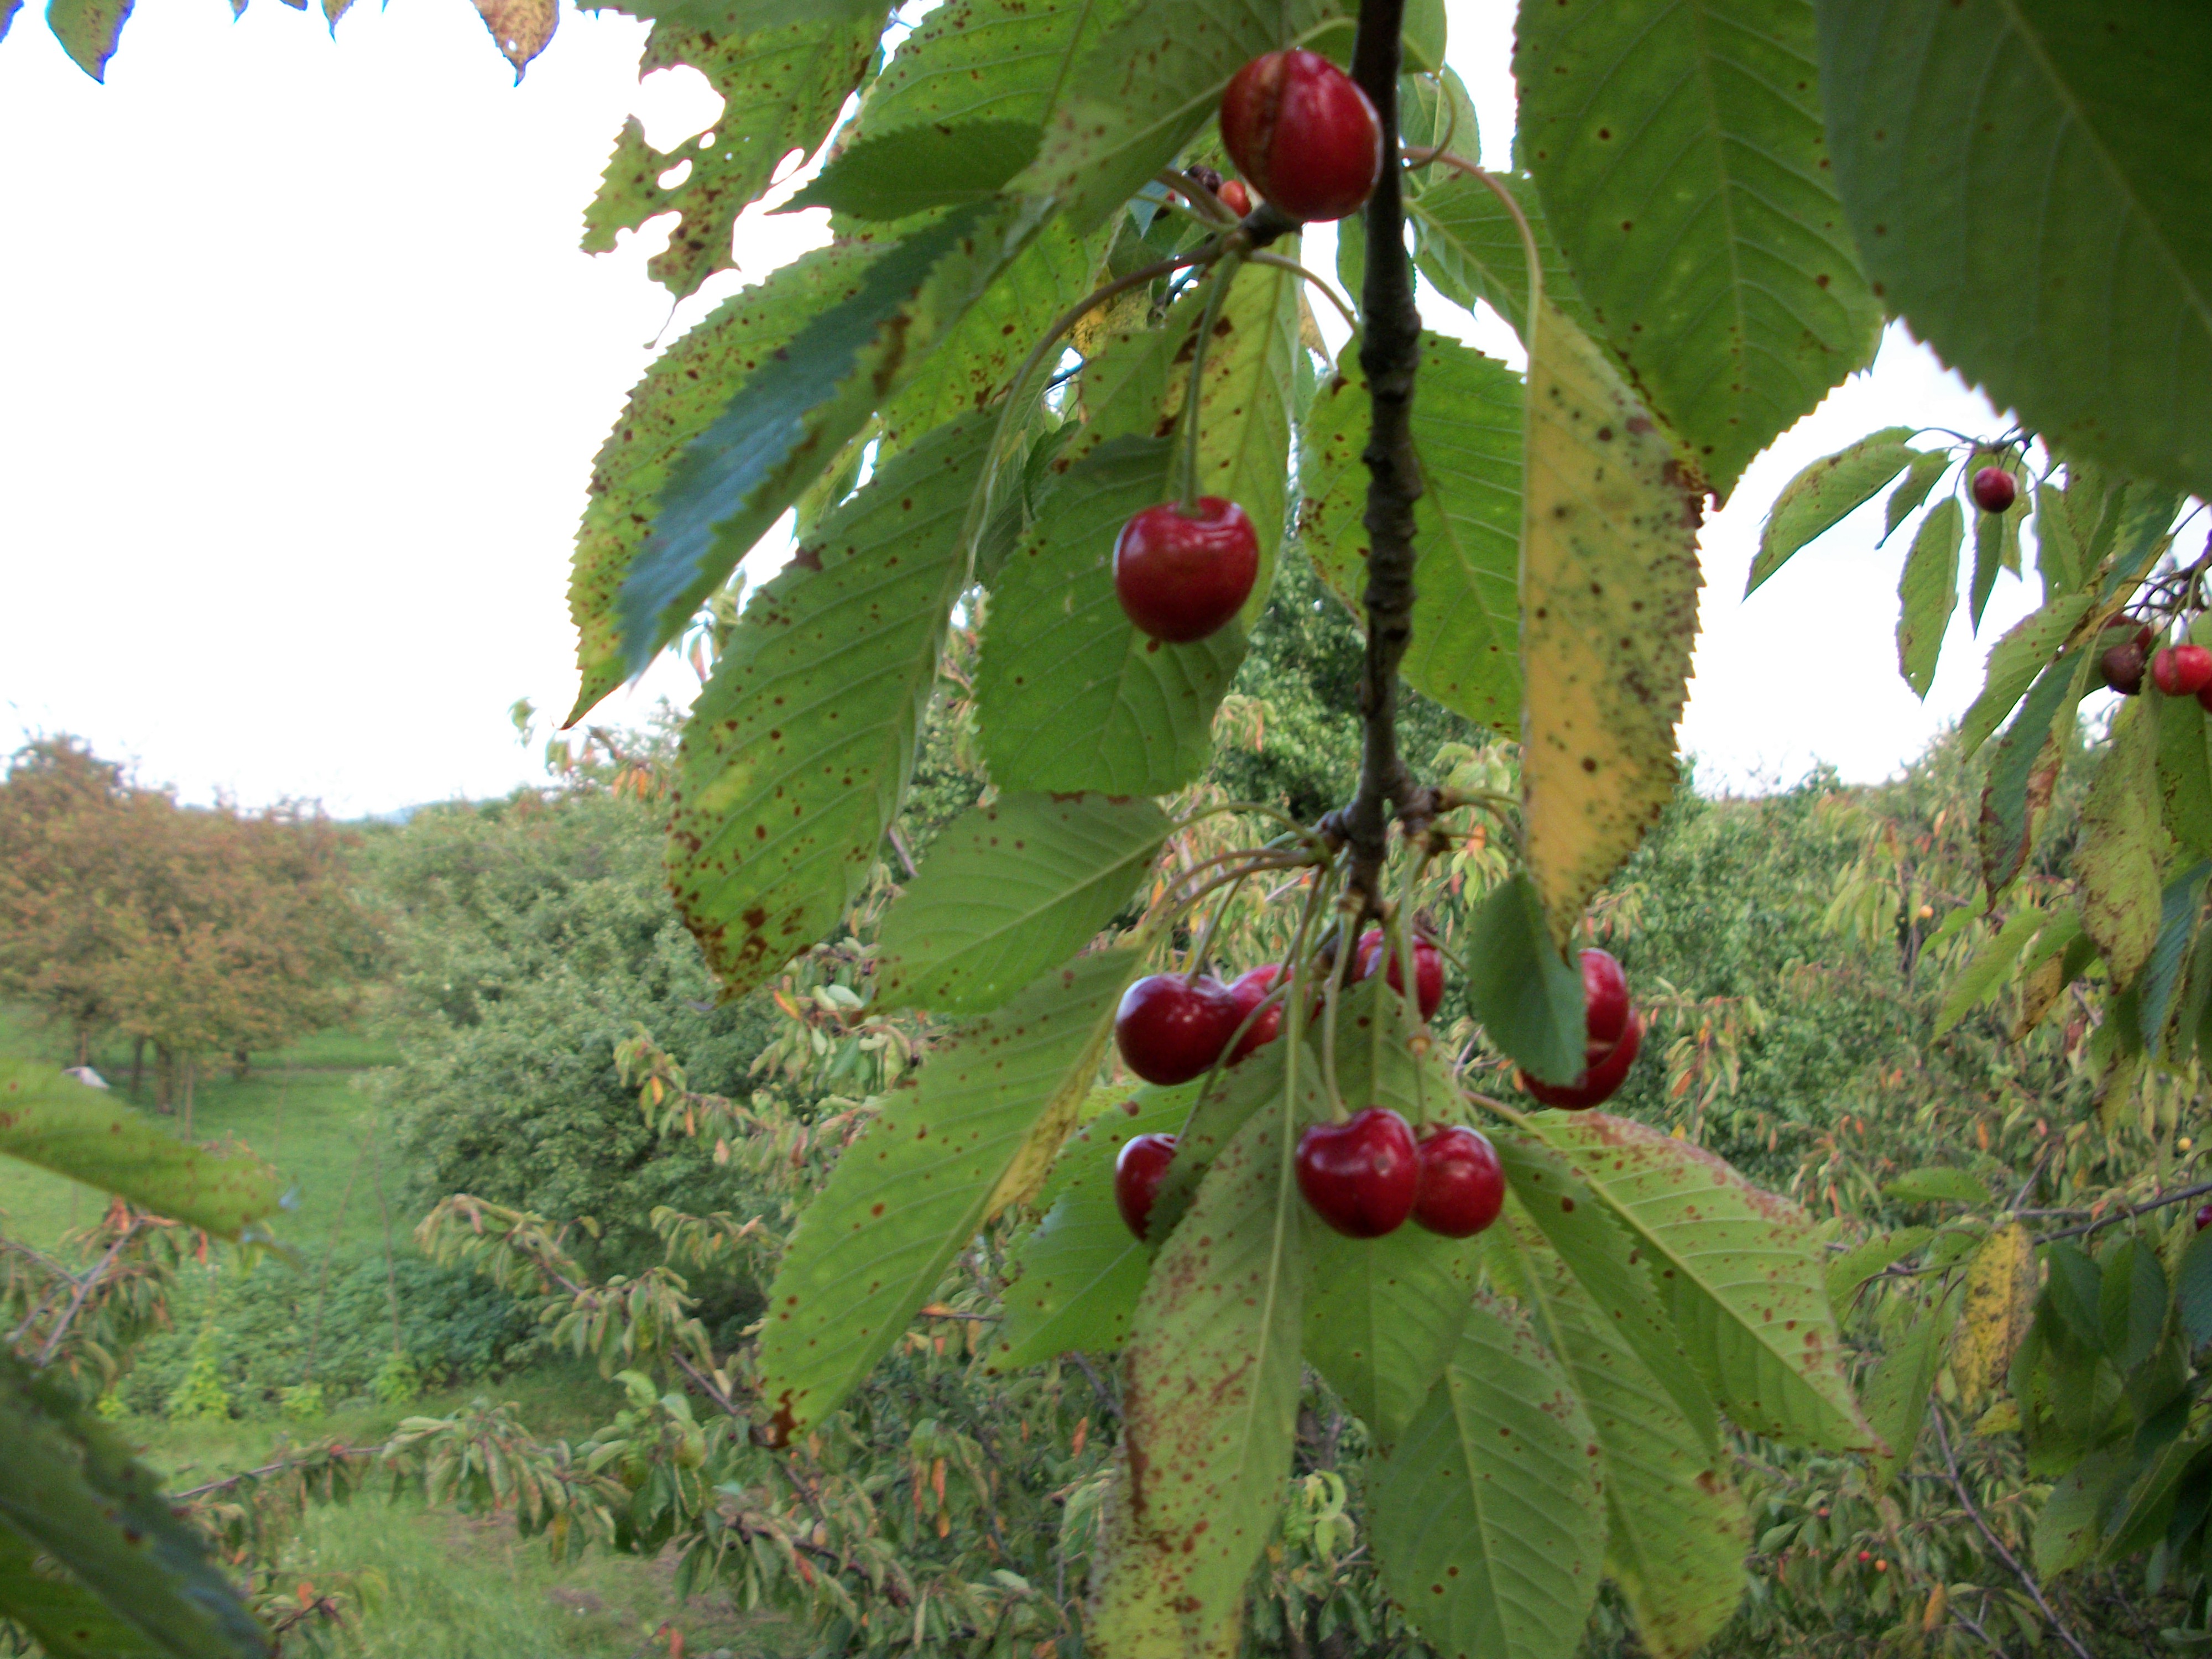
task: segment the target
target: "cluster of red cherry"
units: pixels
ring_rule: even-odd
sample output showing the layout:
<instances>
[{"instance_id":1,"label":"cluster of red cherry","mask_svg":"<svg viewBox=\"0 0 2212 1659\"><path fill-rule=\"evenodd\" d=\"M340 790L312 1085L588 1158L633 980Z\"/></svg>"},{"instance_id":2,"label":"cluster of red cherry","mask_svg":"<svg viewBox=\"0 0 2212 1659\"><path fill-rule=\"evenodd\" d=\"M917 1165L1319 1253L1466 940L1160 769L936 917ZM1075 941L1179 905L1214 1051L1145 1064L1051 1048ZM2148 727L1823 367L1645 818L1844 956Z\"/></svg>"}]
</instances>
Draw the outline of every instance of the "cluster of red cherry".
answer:
<instances>
[{"instance_id":1,"label":"cluster of red cherry","mask_svg":"<svg viewBox=\"0 0 2212 1659\"><path fill-rule=\"evenodd\" d=\"M1409 1218L1431 1231L1452 1238L1472 1237L1496 1220L1505 1193L1502 1169L1488 1138L1460 1125L1431 1125L1418 1138L1399 1113L1370 1106L1338 1122L1312 1126L1302 1136L1294 1161L1301 1194L1328 1226L1350 1237L1369 1239L1392 1233ZM1125 1063L1145 1080L1167 1087L1195 1079L1218 1062L1234 1065L1279 1034L1284 966L1267 963L1225 985L1208 975L1151 975L1128 988L1117 1012L1115 1036ZM1521 1074L1520 1086L1546 1105L1580 1110L1599 1104L1616 1091L1640 1049L1642 1030L1619 963L1608 952L1592 948L1579 958L1585 1000L1585 1071L1571 1085L1551 1085ZM1132 1232L1142 1241L1158 1189L1176 1153L1176 1136L1152 1133L1131 1139L1117 1157L1115 1182L1117 1207ZM1414 940L1414 993L1424 1020L1433 1015L1443 991L1443 957L1431 941ZM1392 988L1404 993L1398 956L1376 928L1358 940L1355 977L1364 980L1383 970Z\"/></svg>"},{"instance_id":2,"label":"cluster of red cherry","mask_svg":"<svg viewBox=\"0 0 2212 1659\"><path fill-rule=\"evenodd\" d=\"M1337 220L1359 210L1373 189L1382 167L1381 128L1374 106L1357 85L1325 57L1302 49L1265 54L1241 69L1224 91L1218 116L1224 145L1240 172L1280 213L1300 222ZM1113 567L1116 595L1132 623L1164 643L1188 643L1212 635L1237 615L1249 595L1259 568L1258 536L1246 511L1235 501L1205 495L1190 503L1170 502L1146 509L1127 522L1117 538ZM1252 197L1243 182L1206 179L1223 204L1241 218L1252 210Z\"/></svg>"}]
</instances>

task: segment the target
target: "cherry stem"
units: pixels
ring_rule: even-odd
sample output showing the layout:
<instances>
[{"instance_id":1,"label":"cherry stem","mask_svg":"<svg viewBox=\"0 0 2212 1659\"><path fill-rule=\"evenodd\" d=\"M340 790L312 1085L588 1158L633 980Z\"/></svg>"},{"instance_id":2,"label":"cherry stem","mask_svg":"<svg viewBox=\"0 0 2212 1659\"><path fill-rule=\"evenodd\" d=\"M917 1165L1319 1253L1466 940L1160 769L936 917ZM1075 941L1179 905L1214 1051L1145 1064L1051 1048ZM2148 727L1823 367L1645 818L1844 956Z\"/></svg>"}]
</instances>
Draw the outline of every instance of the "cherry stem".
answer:
<instances>
[{"instance_id":1,"label":"cherry stem","mask_svg":"<svg viewBox=\"0 0 2212 1659\"><path fill-rule=\"evenodd\" d=\"M1175 821L1170 833L1179 833L1209 817L1235 812L1242 812L1267 817L1283 825L1285 830L1303 841L1311 843L1320 840L1315 832L1275 806L1263 802L1236 801L1218 804L1194 811L1188 817Z\"/></svg>"},{"instance_id":2,"label":"cherry stem","mask_svg":"<svg viewBox=\"0 0 2212 1659\"><path fill-rule=\"evenodd\" d=\"M1213 909L1194 949L1185 976L1186 984L1194 984L1200 975L1216 934L1243 884L1262 866L1254 864L1239 870L1224 884L1225 890L1220 902Z\"/></svg>"},{"instance_id":3,"label":"cherry stem","mask_svg":"<svg viewBox=\"0 0 2212 1659\"><path fill-rule=\"evenodd\" d=\"M1360 332L1358 320L1352 307L1327 281L1304 265L1285 257L1260 251L1248 256L1250 263L1265 264L1289 270L1297 275L1321 292L1339 312L1355 337Z\"/></svg>"},{"instance_id":4,"label":"cherry stem","mask_svg":"<svg viewBox=\"0 0 2212 1659\"><path fill-rule=\"evenodd\" d=\"M1504 1118L1519 1128L1528 1130L1532 1127L1529 1115L1498 1100L1473 1091L1464 1091L1467 1098Z\"/></svg>"},{"instance_id":5,"label":"cherry stem","mask_svg":"<svg viewBox=\"0 0 2212 1659\"><path fill-rule=\"evenodd\" d=\"M1430 164L1440 155L1449 151L1455 134L1459 106L1438 76L1424 71L1418 78L1436 84L1447 108L1447 127L1436 143L1425 151L1406 152L1401 149L1401 163L1408 170L1415 170Z\"/></svg>"},{"instance_id":6,"label":"cherry stem","mask_svg":"<svg viewBox=\"0 0 2212 1659\"><path fill-rule=\"evenodd\" d=\"M1203 374L1210 341L1230 286L1243 257L1243 252L1231 247L1213 271L1194 346L1186 393L1183 418L1186 428L1179 453L1179 474L1174 491L1184 516L1195 518L1199 515L1200 432L1200 408L1203 394Z\"/></svg>"},{"instance_id":7,"label":"cherry stem","mask_svg":"<svg viewBox=\"0 0 2212 1659\"><path fill-rule=\"evenodd\" d=\"M1501 202L1514 222L1522 244L1528 281L1528 293L1524 340L1532 340L1542 298L1542 267L1533 232L1519 203L1500 180L1473 161L1440 148L1428 156L1429 162L1450 167L1484 185Z\"/></svg>"}]
</instances>

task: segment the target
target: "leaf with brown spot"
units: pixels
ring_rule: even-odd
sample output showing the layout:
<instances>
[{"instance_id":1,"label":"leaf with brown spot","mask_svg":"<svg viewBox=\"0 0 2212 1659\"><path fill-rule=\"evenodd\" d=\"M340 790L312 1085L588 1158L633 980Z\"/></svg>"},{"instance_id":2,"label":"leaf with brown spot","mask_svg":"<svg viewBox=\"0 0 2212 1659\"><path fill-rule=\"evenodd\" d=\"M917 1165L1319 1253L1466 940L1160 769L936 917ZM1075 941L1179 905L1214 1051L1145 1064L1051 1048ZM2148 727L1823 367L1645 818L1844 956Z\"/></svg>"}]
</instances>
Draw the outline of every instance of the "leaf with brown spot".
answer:
<instances>
[{"instance_id":1,"label":"leaf with brown spot","mask_svg":"<svg viewBox=\"0 0 2212 1659\"><path fill-rule=\"evenodd\" d=\"M2102 954L2114 987L2130 987L2149 960L2161 921L2160 862L2165 840L2157 781L2158 720L2137 699L2125 702L2113 720L2112 740L2083 803L2074 866L2081 882L2081 911L2085 927Z\"/></svg>"},{"instance_id":2,"label":"leaf with brown spot","mask_svg":"<svg viewBox=\"0 0 2212 1659\"><path fill-rule=\"evenodd\" d=\"M1066 1137L1097 1073L1121 993L1142 962L1139 951L1103 951L1049 970L1000 1012L965 1024L922 1065L917 1085L893 1091L877 1118L842 1155L826 1187L805 1209L772 1285L759 1348L763 1394L786 1438L816 1425L860 1382L938 1285L949 1265L1005 1197L1026 1161L1042 1164Z\"/></svg>"},{"instance_id":3,"label":"leaf with brown spot","mask_svg":"<svg viewBox=\"0 0 2212 1659\"><path fill-rule=\"evenodd\" d=\"M1964 515L1958 496L1948 495L1922 520L1902 570L1899 589L1900 611L1896 636L1900 675L1918 697L1924 699L1932 684L1943 638L1957 604L1960 554L1964 533Z\"/></svg>"},{"instance_id":4,"label":"leaf with brown spot","mask_svg":"<svg viewBox=\"0 0 2212 1659\"><path fill-rule=\"evenodd\" d=\"M557 0L472 0L500 52L514 67L518 86L528 64L545 48L556 31L559 12Z\"/></svg>"},{"instance_id":5,"label":"leaf with brown spot","mask_svg":"<svg viewBox=\"0 0 2212 1659\"><path fill-rule=\"evenodd\" d=\"M1951 1349L1951 1364L1964 1407L1972 1407L2002 1376L2033 1318L2039 1288L2033 1241L2024 1226L2015 1221L1995 1231L1983 1242L1967 1266L1963 1302Z\"/></svg>"},{"instance_id":6,"label":"leaf with brown spot","mask_svg":"<svg viewBox=\"0 0 2212 1659\"><path fill-rule=\"evenodd\" d=\"M1590 898L1629 855L1672 797L1678 780L1674 734L1685 702L1702 583L1696 550L1705 487L1676 458L1669 442L1596 347L1552 304L1542 306L1530 348L1520 566L1520 647L1522 673L1522 781L1528 861L1555 942L1564 949Z\"/></svg>"},{"instance_id":7,"label":"leaf with brown spot","mask_svg":"<svg viewBox=\"0 0 2212 1659\"><path fill-rule=\"evenodd\" d=\"M1291 1153L1306 1116L1280 1099L1248 1121L1208 1171L1188 1214L1160 1248L1138 1309L1124 1360L1123 1434L1085 1635L1102 1659L1147 1659L1152 1655L1234 1654L1249 1576L1274 1531L1293 1448L1300 1381L1299 1340L1306 1231L1315 1225L1294 1184Z\"/></svg>"},{"instance_id":8,"label":"leaf with brown spot","mask_svg":"<svg viewBox=\"0 0 2212 1659\"><path fill-rule=\"evenodd\" d=\"M48 0L46 15L50 27L73 62L96 82L104 82L106 66L118 48L120 32L131 14L135 0ZM10 5L0 16L0 35L4 35L7 22L12 18L14 8Z\"/></svg>"},{"instance_id":9,"label":"leaf with brown spot","mask_svg":"<svg viewBox=\"0 0 2212 1659\"><path fill-rule=\"evenodd\" d=\"M1758 1189L1715 1155L1637 1122L1599 1112L1545 1115L1533 1122L1537 1133L1606 1206L1642 1255L1692 1364L1730 1417L1742 1427L1790 1443L1836 1451L1865 1450L1877 1443L1845 1377L1839 1338L1828 1302L1812 1221L1795 1203Z\"/></svg>"},{"instance_id":10,"label":"leaf with brown spot","mask_svg":"<svg viewBox=\"0 0 2212 1659\"><path fill-rule=\"evenodd\" d=\"M1606 1551L1608 1570L1630 1602L1644 1645L1657 1659L1691 1659L1733 1614L1744 1590L1743 1559L1749 1546L1749 1521L1706 1414L1705 1434L1681 1413L1669 1389L1640 1356L1623 1322L1610 1316L1563 1255L1553 1250L1517 1205L1509 1211L1502 1232L1512 1247L1515 1284L1540 1336L1565 1363L1600 1443L1608 1528Z\"/></svg>"},{"instance_id":11,"label":"leaf with brown spot","mask_svg":"<svg viewBox=\"0 0 2212 1659\"><path fill-rule=\"evenodd\" d=\"M1748 573L1745 591L1747 598L1779 569L1795 554L1840 522L1905 469L1924 459L1907 447L1914 428L1894 427L1873 433L1842 450L1816 460L1792 477L1778 495L1763 524L1759 548Z\"/></svg>"},{"instance_id":12,"label":"leaf with brown spot","mask_svg":"<svg viewBox=\"0 0 2212 1659\"><path fill-rule=\"evenodd\" d=\"M1570 1659L1577 1650L1601 1575L1607 1520L1596 1431L1562 1362L1506 1304L1484 1297L1470 1306L1447 1366L1382 1472L1369 1526L1383 1583L1429 1644L1447 1659Z\"/></svg>"}]
</instances>

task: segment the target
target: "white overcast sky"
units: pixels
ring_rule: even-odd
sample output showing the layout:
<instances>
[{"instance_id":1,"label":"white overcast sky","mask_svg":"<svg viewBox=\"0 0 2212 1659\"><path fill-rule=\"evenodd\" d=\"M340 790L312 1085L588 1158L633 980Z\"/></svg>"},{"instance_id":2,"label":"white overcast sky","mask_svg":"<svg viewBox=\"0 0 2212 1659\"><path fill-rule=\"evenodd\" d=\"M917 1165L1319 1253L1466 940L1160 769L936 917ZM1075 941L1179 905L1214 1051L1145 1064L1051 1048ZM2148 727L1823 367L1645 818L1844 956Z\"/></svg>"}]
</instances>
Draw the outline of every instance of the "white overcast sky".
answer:
<instances>
[{"instance_id":1,"label":"white overcast sky","mask_svg":"<svg viewBox=\"0 0 2212 1659\"><path fill-rule=\"evenodd\" d=\"M0 49L0 750L33 732L72 731L192 799L316 797L341 817L505 789L539 775L506 717L517 697L562 712L575 686L564 592L570 540L594 451L665 329L671 338L726 294L823 237L821 214L746 219L731 273L675 312L643 270L668 221L596 258L576 251L581 214L624 116L636 112L661 149L712 124L717 101L690 70L635 82L643 23L570 11L519 88L466 0L359 3L331 38L319 15L258 0L234 23L223 0L166 0L132 16L103 88L75 68L27 4ZM1986 404L1895 330L1874 369L1842 388L1758 461L1703 538L1708 586L1684 741L1708 787L1793 781L1817 758L1856 781L1885 777L1972 700L1982 654L1959 616L1931 697L1917 703L1894 672L1897 546L1877 553L1878 501L1745 603L1739 597L1766 503L1797 467L1878 426L1899 422L1995 432ZM1475 90L1493 165L1510 142L1510 3L1454 0L1452 56ZM696 687L690 669L668 662L602 711L618 722ZM1516 357L1505 330L1425 299L1433 323ZM2002 577L1984 640L2023 611L2026 591ZM1309 263L1333 267L1325 237Z\"/></svg>"}]
</instances>

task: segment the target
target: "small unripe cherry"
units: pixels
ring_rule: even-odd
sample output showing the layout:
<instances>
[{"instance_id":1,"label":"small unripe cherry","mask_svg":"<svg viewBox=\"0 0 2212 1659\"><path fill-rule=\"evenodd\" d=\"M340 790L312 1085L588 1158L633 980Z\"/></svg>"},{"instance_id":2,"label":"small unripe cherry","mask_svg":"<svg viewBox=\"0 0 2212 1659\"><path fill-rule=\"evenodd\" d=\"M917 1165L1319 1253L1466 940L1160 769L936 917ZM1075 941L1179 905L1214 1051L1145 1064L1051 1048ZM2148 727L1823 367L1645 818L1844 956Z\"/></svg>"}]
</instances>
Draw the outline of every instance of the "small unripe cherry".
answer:
<instances>
[{"instance_id":1,"label":"small unripe cherry","mask_svg":"<svg viewBox=\"0 0 2212 1659\"><path fill-rule=\"evenodd\" d=\"M1191 1080L1211 1068L1228 1045L1242 1017L1230 989L1208 975L1190 981L1176 974L1157 974L1138 980L1126 990L1115 1018L1115 1037L1123 1060L1136 1075L1157 1085L1170 1086Z\"/></svg>"},{"instance_id":2,"label":"small unripe cherry","mask_svg":"<svg viewBox=\"0 0 2212 1659\"><path fill-rule=\"evenodd\" d=\"M1148 1133L1135 1136L1121 1147L1115 1162L1114 1186L1117 1211L1133 1236L1142 1242L1146 1238L1148 1219L1159 1187L1174 1157L1177 1139L1174 1134Z\"/></svg>"},{"instance_id":3,"label":"small unripe cherry","mask_svg":"<svg viewBox=\"0 0 2212 1659\"><path fill-rule=\"evenodd\" d=\"M2195 1231L2202 1232L2209 1226L2212 1226L2212 1203L2208 1203L2197 1209L2194 1218Z\"/></svg>"},{"instance_id":4,"label":"small unripe cherry","mask_svg":"<svg viewBox=\"0 0 2212 1659\"><path fill-rule=\"evenodd\" d=\"M1127 522L1117 538L1112 563L1115 593L1127 616L1142 632L1167 643L1188 643L1211 635L1236 617L1251 592L1259 568L1258 536L1248 514L1237 503L1209 496L1199 499L1191 515L1172 501L1146 509Z\"/></svg>"},{"instance_id":5,"label":"small unripe cherry","mask_svg":"<svg viewBox=\"0 0 2212 1659\"><path fill-rule=\"evenodd\" d=\"M1237 1000L1237 1019L1241 1024L1288 976L1288 970L1280 964L1268 963L1248 970L1229 984L1231 994ZM1279 998L1249 1024L1229 1055L1230 1065L1238 1062L1279 1036L1285 1004Z\"/></svg>"},{"instance_id":6,"label":"small unripe cherry","mask_svg":"<svg viewBox=\"0 0 2212 1659\"><path fill-rule=\"evenodd\" d=\"M1216 195L1226 208L1241 220L1251 212L1253 204L1249 191L1243 182L1234 179L1224 182L1216 191Z\"/></svg>"},{"instance_id":7,"label":"small unripe cherry","mask_svg":"<svg viewBox=\"0 0 2212 1659\"><path fill-rule=\"evenodd\" d=\"M2130 697L2140 694L2155 634L2151 628L2145 626L2103 650L2100 659L2100 671L2106 688ZM2107 629L2106 638L2121 630Z\"/></svg>"},{"instance_id":8,"label":"small unripe cherry","mask_svg":"<svg viewBox=\"0 0 2212 1659\"><path fill-rule=\"evenodd\" d=\"M1985 513L2000 514L2010 508L2016 499L2017 486L2013 476L2002 466L1987 465L1974 472L1970 485L1970 493L1977 507Z\"/></svg>"},{"instance_id":9,"label":"small unripe cherry","mask_svg":"<svg viewBox=\"0 0 2212 1659\"><path fill-rule=\"evenodd\" d=\"M1271 52L1249 61L1230 82L1222 98L1218 119L1224 145L1243 178L1284 215L1302 222L1338 220L1360 210L1376 185L1382 164L1381 124L1373 106L1361 88L1326 58L1308 50Z\"/></svg>"},{"instance_id":10,"label":"small unripe cherry","mask_svg":"<svg viewBox=\"0 0 2212 1659\"><path fill-rule=\"evenodd\" d=\"M2160 648L2152 658L2151 674L2160 692L2173 697L2193 696L2212 684L2212 649L2192 644L2184 644Z\"/></svg>"},{"instance_id":11,"label":"small unripe cherry","mask_svg":"<svg viewBox=\"0 0 2212 1659\"><path fill-rule=\"evenodd\" d=\"M1418 1143L1419 1170L1413 1220L1425 1230L1448 1237L1465 1238L1480 1233L1496 1220L1504 1199L1505 1183L1502 1165L1491 1142L1480 1133L1461 1125L1431 1128Z\"/></svg>"}]
</instances>

